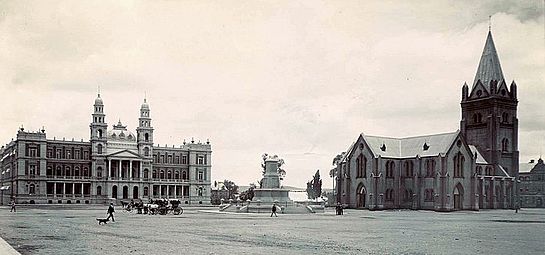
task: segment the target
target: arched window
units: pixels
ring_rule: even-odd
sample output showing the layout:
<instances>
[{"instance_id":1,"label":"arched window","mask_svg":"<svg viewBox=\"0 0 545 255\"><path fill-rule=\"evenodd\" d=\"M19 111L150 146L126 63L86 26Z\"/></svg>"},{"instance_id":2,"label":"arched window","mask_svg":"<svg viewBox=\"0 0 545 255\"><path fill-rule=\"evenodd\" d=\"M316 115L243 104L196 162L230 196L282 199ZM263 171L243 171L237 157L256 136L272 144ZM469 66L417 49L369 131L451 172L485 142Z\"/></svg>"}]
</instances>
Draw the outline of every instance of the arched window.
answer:
<instances>
[{"instance_id":1,"label":"arched window","mask_svg":"<svg viewBox=\"0 0 545 255\"><path fill-rule=\"evenodd\" d=\"M187 180L188 179L187 176L187 172L186 171L182 171L182 178L183 180Z\"/></svg>"},{"instance_id":2,"label":"arched window","mask_svg":"<svg viewBox=\"0 0 545 255\"><path fill-rule=\"evenodd\" d=\"M463 155L459 152L458 153L453 159L454 169L454 177L457 178L463 178L464 166L465 160Z\"/></svg>"},{"instance_id":3,"label":"arched window","mask_svg":"<svg viewBox=\"0 0 545 255\"><path fill-rule=\"evenodd\" d=\"M88 169L89 168L85 167L83 169L83 175L86 176L90 176L89 173Z\"/></svg>"},{"instance_id":4,"label":"arched window","mask_svg":"<svg viewBox=\"0 0 545 255\"><path fill-rule=\"evenodd\" d=\"M97 167L97 173L96 174L98 178L101 178L102 176L102 167Z\"/></svg>"},{"instance_id":5,"label":"arched window","mask_svg":"<svg viewBox=\"0 0 545 255\"><path fill-rule=\"evenodd\" d=\"M473 115L473 122L477 124L482 122L482 114L480 113L476 113L474 114Z\"/></svg>"},{"instance_id":6,"label":"arched window","mask_svg":"<svg viewBox=\"0 0 545 255\"><path fill-rule=\"evenodd\" d=\"M389 178L394 178L394 173L395 163L392 161L387 161L386 164L386 177Z\"/></svg>"},{"instance_id":7,"label":"arched window","mask_svg":"<svg viewBox=\"0 0 545 255\"><path fill-rule=\"evenodd\" d=\"M144 156L147 156L145 157L149 156L149 149L150 148L146 147L144 149Z\"/></svg>"},{"instance_id":8,"label":"arched window","mask_svg":"<svg viewBox=\"0 0 545 255\"><path fill-rule=\"evenodd\" d=\"M115 184L112 188L112 198L117 198L117 187Z\"/></svg>"},{"instance_id":9,"label":"arched window","mask_svg":"<svg viewBox=\"0 0 545 255\"><path fill-rule=\"evenodd\" d=\"M174 179L178 180L180 176L179 171L175 171L175 175Z\"/></svg>"},{"instance_id":10,"label":"arched window","mask_svg":"<svg viewBox=\"0 0 545 255\"><path fill-rule=\"evenodd\" d=\"M434 177L435 173L435 161L432 159L428 159L426 162L426 176L429 177Z\"/></svg>"},{"instance_id":11,"label":"arched window","mask_svg":"<svg viewBox=\"0 0 545 255\"><path fill-rule=\"evenodd\" d=\"M97 152L98 154L102 154L103 152L103 146L100 144L98 144L97 147Z\"/></svg>"},{"instance_id":12,"label":"arched window","mask_svg":"<svg viewBox=\"0 0 545 255\"><path fill-rule=\"evenodd\" d=\"M148 169L144 169L143 175L144 173L144 179L148 179L149 177Z\"/></svg>"},{"instance_id":13,"label":"arched window","mask_svg":"<svg viewBox=\"0 0 545 255\"><path fill-rule=\"evenodd\" d=\"M65 170L65 175L67 176L71 176L72 174L71 175L71 171L70 167L66 167Z\"/></svg>"},{"instance_id":14,"label":"arched window","mask_svg":"<svg viewBox=\"0 0 545 255\"><path fill-rule=\"evenodd\" d=\"M482 173L482 167L481 166L477 166L476 169L476 171L477 175L481 175Z\"/></svg>"},{"instance_id":15,"label":"arched window","mask_svg":"<svg viewBox=\"0 0 545 255\"><path fill-rule=\"evenodd\" d=\"M96 195L100 196L101 194L102 196L102 190L101 186L97 186L96 193Z\"/></svg>"},{"instance_id":16,"label":"arched window","mask_svg":"<svg viewBox=\"0 0 545 255\"><path fill-rule=\"evenodd\" d=\"M160 179L164 179L165 177L165 175L164 170L160 170Z\"/></svg>"},{"instance_id":17,"label":"arched window","mask_svg":"<svg viewBox=\"0 0 545 255\"><path fill-rule=\"evenodd\" d=\"M98 138L102 138L102 131L103 130L99 129L98 128L97 133Z\"/></svg>"},{"instance_id":18,"label":"arched window","mask_svg":"<svg viewBox=\"0 0 545 255\"><path fill-rule=\"evenodd\" d=\"M405 164L405 176L409 178L413 177L413 162L411 161L406 161Z\"/></svg>"},{"instance_id":19,"label":"arched window","mask_svg":"<svg viewBox=\"0 0 545 255\"><path fill-rule=\"evenodd\" d=\"M149 195L149 188L148 187L144 187L143 192L143 196L146 197Z\"/></svg>"},{"instance_id":20,"label":"arched window","mask_svg":"<svg viewBox=\"0 0 545 255\"><path fill-rule=\"evenodd\" d=\"M170 170L167 172L167 179L172 179L172 174Z\"/></svg>"},{"instance_id":21,"label":"arched window","mask_svg":"<svg viewBox=\"0 0 545 255\"><path fill-rule=\"evenodd\" d=\"M35 194L35 185L34 184L30 184L29 189L29 194L31 195Z\"/></svg>"},{"instance_id":22,"label":"arched window","mask_svg":"<svg viewBox=\"0 0 545 255\"><path fill-rule=\"evenodd\" d=\"M74 176L75 176L79 177L80 175L80 171L79 167L75 167L74 170Z\"/></svg>"},{"instance_id":23,"label":"arched window","mask_svg":"<svg viewBox=\"0 0 545 255\"><path fill-rule=\"evenodd\" d=\"M204 188L200 187L198 189L198 196L203 196L203 189Z\"/></svg>"},{"instance_id":24,"label":"arched window","mask_svg":"<svg viewBox=\"0 0 545 255\"><path fill-rule=\"evenodd\" d=\"M149 134L147 133L144 134L144 139L146 142L149 141Z\"/></svg>"},{"instance_id":25,"label":"arched window","mask_svg":"<svg viewBox=\"0 0 545 255\"><path fill-rule=\"evenodd\" d=\"M385 193L386 197L385 200L388 201L392 201L394 200L394 196L393 189L387 189L386 191L386 195Z\"/></svg>"},{"instance_id":26,"label":"arched window","mask_svg":"<svg viewBox=\"0 0 545 255\"><path fill-rule=\"evenodd\" d=\"M507 138L503 138L505 139L502 139L502 150L503 152L507 152L509 147L509 140Z\"/></svg>"},{"instance_id":27,"label":"arched window","mask_svg":"<svg viewBox=\"0 0 545 255\"><path fill-rule=\"evenodd\" d=\"M366 157L362 154L360 154L356 160L357 176L357 178L366 178L366 169L367 161Z\"/></svg>"},{"instance_id":28,"label":"arched window","mask_svg":"<svg viewBox=\"0 0 545 255\"><path fill-rule=\"evenodd\" d=\"M503 113L502 114L502 122L504 123L508 123L508 114L509 113L505 112Z\"/></svg>"},{"instance_id":29,"label":"arched window","mask_svg":"<svg viewBox=\"0 0 545 255\"><path fill-rule=\"evenodd\" d=\"M57 176L62 176L62 170L61 166L57 166L56 175Z\"/></svg>"}]
</instances>

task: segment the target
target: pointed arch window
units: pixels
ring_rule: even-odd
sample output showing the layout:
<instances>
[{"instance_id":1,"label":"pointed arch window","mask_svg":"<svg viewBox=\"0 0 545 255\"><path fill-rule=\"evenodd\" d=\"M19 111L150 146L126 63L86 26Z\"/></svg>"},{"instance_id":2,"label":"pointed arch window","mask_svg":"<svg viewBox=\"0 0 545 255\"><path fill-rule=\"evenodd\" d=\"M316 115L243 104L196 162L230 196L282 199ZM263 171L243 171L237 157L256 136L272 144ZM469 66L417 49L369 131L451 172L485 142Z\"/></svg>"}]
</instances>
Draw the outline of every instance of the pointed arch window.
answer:
<instances>
[{"instance_id":1,"label":"pointed arch window","mask_svg":"<svg viewBox=\"0 0 545 255\"><path fill-rule=\"evenodd\" d=\"M360 178L366 178L366 169L367 161L366 157L362 154L360 154L356 160L357 176L355 177Z\"/></svg>"},{"instance_id":2,"label":"pointed arch window","mask_svg":"<svg viewBox=\"0 0 545 255\"><path fill-rule=\"evenodd\" d=\"M102 154L103 152L103 148L102 144L98 144L97 147L97 152L98 154Z\"/></svg>"},{"instance_id":3,"label":"pointed arch window","mask_svg":"<svg viewBox=\"0 0 545 255\"><path fill-rule=\"evenodd\" d=\"M509 144L509 140L507 138L503 138L505 139L502 139L502 152L508 152Z\"/></svg>"},{"instance_id":4,"label":"pointed arch window","mask_svg":"<svg viewBox=\"0 0 545 255\"><path fill-rule=\"evenodd\" d=\"M392 160L386 162L386 178L394 178L394 171L395 165L394 161L390 161Z\"/></svg>"},{"instance_id":5,"label":"pointed arch window","mask_svg":"<svg viewBox=\"0 0 545 255\"><path fill-rule=\"evenodd\" d=\"M454 169L454 177L457 178L463 178L464 168L465 159L463 155L459 152L458 153L453 159Z\"/></svg>"},{"instance_id":6,"label":"pointed arch window","mask_svg":"<svg viewBox=\"0 0 545 255\"><path fill-rule=\"evenodd\" d=\"M414 168L413 168L414 166L412 161L406 161L405 164L405 177L410 178L412 178L414 174Z\"/></svg>"},{"instance_id":7,"label":"pointed arch window","mask_svg":"<svg viewBox=\"0 0 545 255\"><path fill-rule=\"evenodd\" d=\"M426 160L426 177L433 178L435 174L435 160L431 159L427 159L429 160Z\"/></svg>"},{"instance_id":8,"label":"pointed arch window","mask_svg":"<svg viewBox=\"0 0 545 255\"><path fill-rule=\"evenodd\" d=\"M502 113L502 123L508 123L508 118L509 116L507 112L503 112L505 113Z\"/></svg>"},{"instance_id":9,"label":"pointed arch window","mask_svg":"<svg viewBox=\"0 0 545 255\"><path fill-rule=\"evenodd\" d=\"M475 124L479 124L482 123L482 114L480 113L474 113L473 116L473 121Z\"/></svg>"}]
</instances>

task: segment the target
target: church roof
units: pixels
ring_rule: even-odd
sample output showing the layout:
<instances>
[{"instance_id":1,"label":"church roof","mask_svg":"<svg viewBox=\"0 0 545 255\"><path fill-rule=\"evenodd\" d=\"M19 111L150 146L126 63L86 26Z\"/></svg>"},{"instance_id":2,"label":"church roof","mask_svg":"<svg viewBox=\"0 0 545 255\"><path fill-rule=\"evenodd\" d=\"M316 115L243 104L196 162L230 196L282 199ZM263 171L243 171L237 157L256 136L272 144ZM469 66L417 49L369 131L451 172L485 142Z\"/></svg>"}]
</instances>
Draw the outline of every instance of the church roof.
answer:
<instances>
[{"instance_id":1,"label":"church roof","mask_svg":"<svg viewBox=\"0 0 545 255\"><path fill-rule=\"evenodd\" d=\"M490 81L495 80L499 82L505 79L504 78L499 59L492 36L491 32L489 31L486 41L479 64L475 77L472 89L473 87L474 89L479 79L483 85L490 91Z\"/></svg>"},{"instance_id":2,"label":"church roof","mask_svg":"<svg viewBox=\"0 0 545 255\"><path fill-rule=\"evenodd\" d=\"M429 135L404 138L398 138L375 136L362 135L368 145L375 155L380 155L381 157L400 158L405 158L414 157L418 154L420 157L429 156L435 156L447 152L454 141L458 137L459 131L455 132Z\"/></svg>"},{"instance_id":3,"label":"church roof","mask_svg":"<svg viewBox=\"0 0 545 255\"><path fill-rule=\"evenodd\" d=\"M534 166L530 172L533 173L545 173L545 166L544 162L540 157L538 160L538 163Z\"/></svg>"}]
</instances>

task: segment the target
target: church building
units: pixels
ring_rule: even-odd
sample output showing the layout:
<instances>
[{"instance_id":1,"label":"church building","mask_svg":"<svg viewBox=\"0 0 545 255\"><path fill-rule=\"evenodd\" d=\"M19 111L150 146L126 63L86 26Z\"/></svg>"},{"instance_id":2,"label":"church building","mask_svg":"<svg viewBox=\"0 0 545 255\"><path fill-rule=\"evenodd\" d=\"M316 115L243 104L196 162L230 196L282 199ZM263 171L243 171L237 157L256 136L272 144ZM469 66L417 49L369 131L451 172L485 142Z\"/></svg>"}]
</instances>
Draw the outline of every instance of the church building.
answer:
<instances>
[{"instance_id":1,"label":"church building","mask_svg":"<svg viewBox=\"0 0 545 255\"><path fill-rule=\"evenodd\" d=\"M203 143L194 141L171 147L154 145L154 130L149 105L145 98L140 110L140 114L135 134L119 121L108 130L103 99L98 95L94 102L90 126L90 141L47 139L45 129L35 132L30 132L21 127L17 133L15 140L0 148L0 203L9 203L12 198L16 203L65 204L91 204L113 202L122 200L141 199L145 201L162 198L179 200L184 204L210 204L211 156L211 146L209 142Z\"/></svg>"},{"instance_id":2,"label":"church building","mask_svg":"<svg viewBox=\"0 0 545 255\"><path fill-rule=\"evenodd\" d=\"M484 48L471 89L466 82L462 87L460 126L458 130L448 133L402 138L375 136L360 134L337 162L337 202L345 205L350 208L365 208L370 210L391 209L419 209L441 211L466 210L478 210L482 208L513 208L516 204L516 181L518 177L519 154L518 150L517 87L514 81L508 86L504 77L491 33L489 30Z\"/></svg>"}]
</instances>

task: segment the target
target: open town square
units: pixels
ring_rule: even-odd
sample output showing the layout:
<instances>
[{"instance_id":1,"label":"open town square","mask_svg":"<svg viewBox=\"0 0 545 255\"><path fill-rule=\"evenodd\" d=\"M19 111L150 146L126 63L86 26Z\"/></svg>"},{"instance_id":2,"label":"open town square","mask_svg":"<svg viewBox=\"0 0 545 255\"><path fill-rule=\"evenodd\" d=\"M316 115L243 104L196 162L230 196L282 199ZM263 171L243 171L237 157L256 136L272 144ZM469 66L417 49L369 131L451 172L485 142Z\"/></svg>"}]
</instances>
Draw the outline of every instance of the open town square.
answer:
<instances>
[{"instance_id":1,"label":"open town square","mask_svg":"<svg viewBox=\"0 0 545 255\"><path fill-rule=\"evenodd\" d=\"M304 1L188 0L44 0L38 1L0 0L0 255L73 255L274 254L501 254L545 255L545 0L436 0L432 1L380 0Z\"/></svg>"},{"instance_id":2,"label":"open town square","mask_svg":"<svg viewBox=\"0 0 545 255\"><path fill-rule=\"evenodd\" d=\"M209 208L186 208L182 215L147 215L118 211L115 222L99 226L94 218L104 216L104 208L84 205L76 209L46 208L42 209L19 207L16 214L10 214L8 208L0 206L0 235L22 254L313 254L317 253L324 254L543 254L545 230L545 209L524 209L516 213L512 210L500 210L462 211L451 213L406 210L384 211L346 210L343 216L336 215L332 209L320 214L287 214L272 218L267 214L254 214L220 213Z\"/></svg>"}]
</instances>

